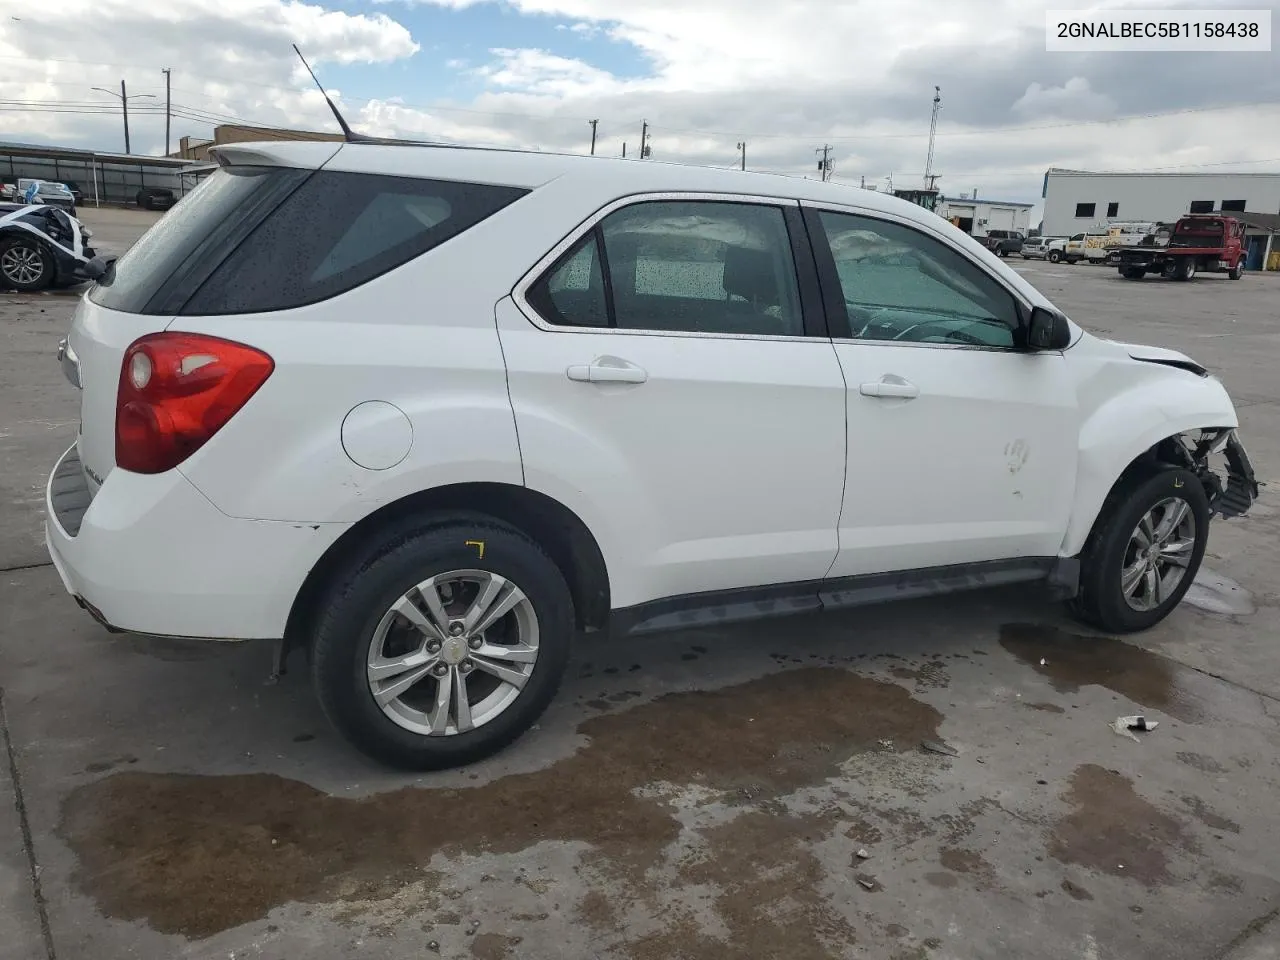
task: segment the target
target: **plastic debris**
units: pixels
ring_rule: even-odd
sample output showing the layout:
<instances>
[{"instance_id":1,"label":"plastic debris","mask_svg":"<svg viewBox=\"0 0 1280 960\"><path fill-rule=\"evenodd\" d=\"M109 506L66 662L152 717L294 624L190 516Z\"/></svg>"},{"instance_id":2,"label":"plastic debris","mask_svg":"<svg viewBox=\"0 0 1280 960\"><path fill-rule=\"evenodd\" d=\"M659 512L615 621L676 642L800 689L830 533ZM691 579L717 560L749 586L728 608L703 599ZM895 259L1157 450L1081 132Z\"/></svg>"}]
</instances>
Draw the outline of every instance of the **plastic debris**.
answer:
<instances>
[{"instance_id":1,"label":"plastic debris","mask_svg":"<svg viewBox=\"0 0 1280 960\"><path fill-rule=\"evenodd\" d=\"M924 751L954 757L959 755L957 751L947 744L940 741L930 740L923 740L921 746Z\"/></svg>"},{"instance_id":2,"label":"plastic debris","mask_svg":"<svg viewBox=\"0 0 1280 960\"><path fill-rule=\"evenodd\" d=\"M1139 739L1132 731L1150 732L1158 726L1158 721L1151 721L1142 716L1123 716L1116 719L1111 725L1114 732L1137 742Z\"/></svg>"},{"instance_id":3,"label":"plastic debris","mask_svg":"<svg viewBox=\"0 0 1280 960\"><path fill-rule=\"evenodd\" d=\"M868 875L862 874L856 878L860 886L869 891L874 891L878 889L879 885L875 878Z\"/></svg>"},{"instance_id":4,"label":"plastic debris","mask_svg":"<svg viewBox=\"0 0 1280 960\"><path fill-rule=\"evenodd\" d=\"M856 853L856 857L863 860L870 858L870 853L864 848L860 848Z\"/></svg>"}]
</instances>

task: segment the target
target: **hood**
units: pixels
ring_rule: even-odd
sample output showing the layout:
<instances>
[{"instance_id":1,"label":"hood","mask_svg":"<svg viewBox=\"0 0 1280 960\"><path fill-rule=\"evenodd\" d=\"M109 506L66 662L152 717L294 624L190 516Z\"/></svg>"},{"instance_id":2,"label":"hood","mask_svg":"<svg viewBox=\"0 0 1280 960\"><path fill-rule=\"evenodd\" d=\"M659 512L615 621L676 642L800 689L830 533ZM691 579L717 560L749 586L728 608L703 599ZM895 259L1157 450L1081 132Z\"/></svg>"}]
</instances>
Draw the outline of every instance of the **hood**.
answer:
<instances>
[{"instance_id":1,"label":"hood","mask_svg":"<svg viewBox=\"0 0 1280 960\"><path fill-rule=\"evenodd\" d=\"M1141 345L1130 344L1112 341L1115 346L1123 350L1134 360L1159 364L1185 370L1200 376L1206 376L1208 371L1189 357L1179 352L1163 348Z\"/></svg>"}]
</instances>

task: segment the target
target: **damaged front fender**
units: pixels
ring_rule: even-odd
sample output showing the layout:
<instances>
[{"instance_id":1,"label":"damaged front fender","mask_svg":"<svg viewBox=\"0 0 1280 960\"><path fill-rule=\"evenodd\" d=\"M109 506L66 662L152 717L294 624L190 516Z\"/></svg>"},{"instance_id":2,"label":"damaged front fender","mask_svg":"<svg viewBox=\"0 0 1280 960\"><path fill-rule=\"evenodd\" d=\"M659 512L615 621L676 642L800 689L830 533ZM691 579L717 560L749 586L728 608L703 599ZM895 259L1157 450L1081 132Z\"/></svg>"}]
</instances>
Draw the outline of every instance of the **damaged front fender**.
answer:
<instances>
[{"instance_id":1,"label":"damaged front fender","mask_svg":"<svg viewBox=\"0 0 1280 960\"><path fill-rule=\"evenodd\" d=\"M1199 476L1209 500L1211 512L1226 518L1244 516L1260 495L1260 488L1252 464L1235 428L1202 431L1200 438L1191 446L1184 438L1175 438L1178 442L1174 445L1175 457ZM1214 459L1220 455L1223 462L1219 469L1214 469Z\"/></svg>"}]
</instances>

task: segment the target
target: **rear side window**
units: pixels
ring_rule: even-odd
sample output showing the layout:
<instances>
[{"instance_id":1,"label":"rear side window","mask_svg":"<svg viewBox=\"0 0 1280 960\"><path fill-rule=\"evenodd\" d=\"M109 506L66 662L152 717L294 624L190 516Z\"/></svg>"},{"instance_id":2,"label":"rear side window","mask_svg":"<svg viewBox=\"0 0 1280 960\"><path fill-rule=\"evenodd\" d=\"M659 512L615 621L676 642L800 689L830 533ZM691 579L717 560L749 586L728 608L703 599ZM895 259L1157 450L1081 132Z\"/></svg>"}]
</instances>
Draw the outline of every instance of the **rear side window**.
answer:
<instances>
[{"instance_id":1,"label":"rear side window","mask_svg":"<svg viewBox=\"0 0 1280 960\"><path fill-rule=\"evenodd\" d=\"M522 188L340 172L318 171L287 197L211 274L179 312L184 315L232 314L283 310L328 299L370 281L462 233L525 194Z\"/></svg>"},{"instance_id":2,"label":"rear side window","mask_svg":"<svg viewBox=\"0 0 1280 960\"><path fill-rule=\"evenodd\" d=\"M151 302L162 288L193 265L206 264L219 247L226 249L226 236L255 216L260 216L264 205L269 208L306 178L306 172L269 168L222 168L214 172L142 236L112 267L90 294L90 299L106 308L136 314L158 312Z\"/></svg>"}]
</instances>

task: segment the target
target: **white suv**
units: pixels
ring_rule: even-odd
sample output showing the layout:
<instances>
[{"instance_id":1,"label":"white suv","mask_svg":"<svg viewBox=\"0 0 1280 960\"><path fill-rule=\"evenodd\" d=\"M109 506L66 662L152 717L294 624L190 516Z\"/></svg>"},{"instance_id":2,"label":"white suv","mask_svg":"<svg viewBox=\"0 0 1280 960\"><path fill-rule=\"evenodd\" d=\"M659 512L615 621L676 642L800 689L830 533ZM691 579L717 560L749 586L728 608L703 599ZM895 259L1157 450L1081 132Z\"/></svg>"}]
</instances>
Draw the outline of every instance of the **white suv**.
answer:
<instances>
[{"instance_id":1,"label":"white suv","mask_svg":"<svg viewBox=\"0 0 1280 960\"><path fill-rule=\"evenodd\" d=\"M1242 514L1258 493L1224 386L1183 355L1090 337L976 241L924 209L883 194L821 182L639 161L424 146L290 143L218 147L220 168L112 266L81 302L61 357L68 377L82 389L81 434L52 471L47 493L49 550L69 593L110 629L209 639L272 638L307 651L319 699L335 725L363 751L393 765L428 770L492 754L531 725L554 695L576 634L687 627L1041 579L1100 629L1132 632L1156 624L1180 601L1201 561L1211 513Z\"/></svg>"}]
</instances>

